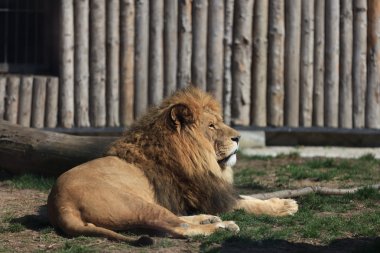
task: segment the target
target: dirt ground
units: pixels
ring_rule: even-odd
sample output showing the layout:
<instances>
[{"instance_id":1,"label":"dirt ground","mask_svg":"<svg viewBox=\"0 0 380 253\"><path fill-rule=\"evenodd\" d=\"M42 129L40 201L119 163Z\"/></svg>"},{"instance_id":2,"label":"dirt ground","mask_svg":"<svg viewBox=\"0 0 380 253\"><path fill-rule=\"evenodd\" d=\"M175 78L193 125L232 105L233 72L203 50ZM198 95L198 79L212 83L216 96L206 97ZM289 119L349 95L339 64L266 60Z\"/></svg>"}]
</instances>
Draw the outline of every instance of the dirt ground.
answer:
<instances>
[{"instance_id":1,"label":"dirt ground","mask_svg":"<svg viewBox=\"0 0 380 253\"><path fill-rule=\"evenodd\" d=\"M0 219L6 217L10 217L10 223L20 223L26 228L21 231L11 231L0 233L0 252L44 252L48 251L53 252L88 252L80 249L80 245L87 249L93 248L101 252L139 252L141 249L128 246L121 243L111 242L105 239L89 238L81 238L77 239L67 238L58 231L54 231L48 223L45 206L48 194L40 191L25 189L16 189L0 182ZM199 243L192 242L190 243L185 240L175 240L164 238L155 238L155 246L148 248L144 248L142 252L196 252L199 247Z\"/></svg>"},{"instance_id":2,"label":"dirt ground","mask_svg":"<svg viewBox=\"0 0 380 253\"><path fill-rule=\"evenodd\" d=\"M0 181L0 248L0 252L92 252L96 251L101 252L197 252L202 251L202 246L200 242L196 240L184 240L155 237L155 245L151 247L141 248L135 248L121 243L111 242L105 239L91 238L68 238L51 228L48 223L46 215L46 202L48 193L35 190L22 190L13 188L5 181ZM227 242L212 246L213 252L307 252L362 252L361 249L368 247L375 250L372 252L380 252L380 238L369 238L343 239L332 242L330 245L320 245L299 238L297 242L290 242L282 240L259 241L245 242L243 245L238 242ZM1 231L5 221L11 224L15 224L14 228ZM239 165L237 169L247 166L252 161L242 161ZM254 161L255 166L263 166L269 161ZM278 161L286 164L287 161ZM270 184L270 176L267 183ZM21 228L16 225L21 224Z\"/></svg>"}]
</instances>

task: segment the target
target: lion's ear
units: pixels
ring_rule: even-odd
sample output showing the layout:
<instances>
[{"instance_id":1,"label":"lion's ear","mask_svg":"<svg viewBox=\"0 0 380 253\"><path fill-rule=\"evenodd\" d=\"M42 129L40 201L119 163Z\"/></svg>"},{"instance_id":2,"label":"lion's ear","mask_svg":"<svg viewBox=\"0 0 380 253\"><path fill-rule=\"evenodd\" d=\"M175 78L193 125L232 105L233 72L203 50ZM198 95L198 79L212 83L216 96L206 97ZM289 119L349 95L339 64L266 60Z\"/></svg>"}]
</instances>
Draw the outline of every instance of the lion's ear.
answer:
<instances>
[{"instance_id":1,"label":"lion's ear","mask_svg":"<svg viewBox=\"0 0 380 253\"><path fill-rule=\"evenodd\" d=\"M173 105L170 109L170 116L171 125L173 126L178 130L181 128L194 122L194 115L191 109L187 105L183 104L175 104L177 105Z\"/></svg>"}]
</instances>

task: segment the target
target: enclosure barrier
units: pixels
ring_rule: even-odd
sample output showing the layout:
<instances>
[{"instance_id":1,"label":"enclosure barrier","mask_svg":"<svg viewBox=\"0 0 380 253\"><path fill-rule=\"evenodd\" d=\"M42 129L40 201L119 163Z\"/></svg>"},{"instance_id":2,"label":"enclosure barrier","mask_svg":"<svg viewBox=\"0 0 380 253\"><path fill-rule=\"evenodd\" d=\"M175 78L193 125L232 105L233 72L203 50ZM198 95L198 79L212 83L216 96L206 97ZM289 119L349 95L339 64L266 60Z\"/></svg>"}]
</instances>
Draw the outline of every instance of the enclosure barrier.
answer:
<instances>
[{"instance_id":1,"label":"enclosure barrier","mask_svg":"<svg viewBox=\"0 0 380 253\"><path fill-rule=\"evenodd\" d=\"M35 127L112 127L129 125L150 106L157 104L176 89L192 84L210 92L222 103L224 117L227 123L264 127L268 126L356 128L380 129L380 1L374 0L212 0L57 0L60 8L60 62L59 85L56 77L0 76L0 96L5 98L5 103L0 103L0 116L12 122Z\"/></svg>"},{"instance_id":2,"label":"enclosure barrier","mask_svg":"<svg viewBox=\"0 0 380 253\"><path fill-rule=\"evenodd\" d=\"M43 128L53 128L57 127L58 103L58 78L50 76L32 76L4 75L0 75L0 97L4 103L0 103L0 115L3 115L3 119L7 120L12 123L28 127Z\"/></svg>"}]
</instances>

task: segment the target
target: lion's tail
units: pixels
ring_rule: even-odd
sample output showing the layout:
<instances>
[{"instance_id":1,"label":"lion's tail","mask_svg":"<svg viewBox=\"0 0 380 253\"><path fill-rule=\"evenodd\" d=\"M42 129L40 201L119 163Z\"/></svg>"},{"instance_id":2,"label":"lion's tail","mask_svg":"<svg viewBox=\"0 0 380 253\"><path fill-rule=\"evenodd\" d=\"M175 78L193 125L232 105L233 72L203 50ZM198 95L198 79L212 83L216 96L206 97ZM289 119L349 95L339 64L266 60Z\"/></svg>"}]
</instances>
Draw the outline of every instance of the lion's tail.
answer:
<instances>
[{"instance_id":1,"label":"lion's tail","mask_svg":"<svg viewBox=\"0 0 380 253\"><path fill-rule=\"evenodd\" d=\"M122 241L134 246L146 246L154 244L153 239L148 236L142 236L136 240L137 239L132 239L120 234L108 229L102 227L98 227L92 224L87 223L87 224L83 222L81 218L75 215L70 212L63 212L60 221L60 228L69 235L74 236L82 236L80 235L86 236L103 237L107 238L111 240Z\"/></svg>"}]
</instances>

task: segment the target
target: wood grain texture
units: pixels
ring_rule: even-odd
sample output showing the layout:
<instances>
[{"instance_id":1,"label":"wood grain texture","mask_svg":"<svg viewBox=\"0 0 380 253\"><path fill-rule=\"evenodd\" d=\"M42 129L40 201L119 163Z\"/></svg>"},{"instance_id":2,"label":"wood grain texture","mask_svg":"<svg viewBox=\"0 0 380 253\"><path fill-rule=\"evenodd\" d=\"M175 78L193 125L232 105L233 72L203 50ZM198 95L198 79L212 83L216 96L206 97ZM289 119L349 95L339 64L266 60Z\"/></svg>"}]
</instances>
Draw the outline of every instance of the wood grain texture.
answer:
<instances>
[{"instance_id":1,"label":"wood grain texture","mask_svg":"<svg viewBox=\"0 0 380 253\"><path fill-rule=\"evenodd\" d=\"M322 127L324 126L324 62L325 35L325 0L315 0L315 21L314 44L314 60L313 91L313 126Z\"/></svg>"},{"instance_id":2,"label":"wood grain texture","mask_svg":"<svg viewBox=\"0 0 380 253\"><path fill-rule=\"evenodd\" d=\"M340 65L339 72L339 128L352 128L353 123L352 112L352 76L353 64L352 60L353 56L353 9L352 0L342 0L340 10L341 14L340 19L340 42L339 67Z\"/></svg>"},{"instance_id":3,"label":"wood grain texture","mask_svg":"<svg viewBox=\"0 0 380 253\"><path fill-rule=\"evenodd\" d=\"M89 41L89 0L74 0L74 10L75 16L74 23L75 27L74 32L75 39L74 58L74 84L75 118L75 125L79 127L90 127L89 114Z\"/></svg>"},{"instance_id":4,"label":"wood grain texture","mask_svg":"<svg viewBox=\"0 0 380 253\"><path fill-rule=\"evenodd\" d=\"M374 0L368 0L368 38L367 59L368 63L367 88L366 119L366 127L371 128L380 128L380 61L380 1Z\"/></svg>"},{"instance_id":5,"label":"wood grain texture","mask_svg":"<svg viewBox=\"0 0 380 253\"><path fill-rule=\"evenodd\" d=\"M223 42L224 28L222 24L224 24L224 2L217 0L210 0L209 3L208 41L207 50L207 91L211 93L215 98L221 105L223 102L223 52Z\"/></svg>"},{"instance_id":6,"label":"wood grain texture","mask_svg":"<svg viewBox=\"0 0 380 253\"><path fill-rule=\"evenodd\" d=\"M269 1L265 0L256 0L254 9L253 32L253 42L252 65L252 95L251 93L252 100L250 117L251 119L251 125L263 127L267 125L267 87L268 43L268 29Z\"/></svg>"},{"instance_id":7,"label":"wood grain texture","mask_svg":"<svg viewBox=\"0 0 380 253\"><path fill-rule=\"evenodd\" d=\"M5 104L6 92L6 85L7 79L5 75L0 75L0 119L4 119Z\"/></svg>"},{"instance_id":8,"label":"wood grain texture","mask_svg":"<svg viewBox=\"0 0 380 253\"><path fill-rule=\"evenodd\" d=\"M45 113L46 95L46 80L47 80L45 76L34 76L33 81L33 92L32 109L31 126L35 128L43 128L44 126Z\"/></svg>"},{"instance_id":9,"label":"wood grain texture","mask_svg":"<svg viewBox=\"0 0 380 253\"><path fill-rule=\"evenodd\" d=\"M49 128L53 128L57 127L58 107L58 99L59 79L56 77L49 77L47 78L46 89L46 99L45 120L45 127Z\"/></svg>"},{"instance_id":10,"label":"wood grain texture","mask_svg":"<svg viewBox=\"0 0 380 253\"><path fill-rule=\"evenodd\" d=\"M156 0L150 2L150 23L149 46L149 86L148 90L149 94L149 105L158 105L163 98L164 89L163 86L163 62L163 45L164 9L164 0Z\"/></svg>"},{"instance_id":11,"label":"wood grain texture","mask_svg":"<svg viewBox=\"0 0 380 253\"><path fill-rule=\"evenodd\" d=\"M208 33L208 0L194 0L192 8L192 49L191 72L191 79L192 84L196 86L205 91L207 86L206 76L207 68L207 47L208 39L207 41Z\"/></svg>"},{"instance_id":12,"label":"wood grain texture","mask_svg":"<svg viewBox=\"0 0 380 253\"><path fill-rule=\"evenodd\" d=\"M300 126L308 127L312 127L313 93L313 70L314 60L313 56L314 50L314 0L302 0L301 15L301 49L300 62L301 60L300 69Z\"/></svg>"},{"instance_id":13,"label":"wood grain texture","mask_svg":"<svg viewBox=\"0 0 380 253\"><path fill-rule=\"evenodd\" d=\"M60 125L65 128L71 128L74 124L74 49L74 9L73 0L59 0L60 18L60 41L59 45L60 53L60 58L59 67L60 71L59 75L60 81L60 114Z\"/></svg>"},{"instance_id":14,"label":"wood grain texture","mask_svg":"<svg viewBox=\"0 0 380 253\"><path fill-rule=\"evenodd\" d=\"M106 121L106 125L110 127L115 127L120 125L119 116L119 89L120 85L119 81L120 73L119 67L120 57L120 33L118 28L120 27L120 5L119 0L107 0L106 3Z\"/></svg>"},{"instance_id":15,"label":"wood grain texture","mask_svg":"<svg viewBox=\"0 0 380 253\"><path fill-rule=\"evenodd\" d=\"M10 122L11 123L17 123L18 113L19 94L20 84L20 77L11 75L7 77L6 93L5 104L5 110L4 119Z\"/></svg>"},{"instance_id":16,"label":"wood grain texture","mask_svg":"<svg viewBox=\"0 0 380 253\"><path fill-rule=\"evenodd\" d=\"M367 0L356 0L352 3L354 4L353 9L354 20L353 29L353 71L352 75L353 97L353 128L363 128L365 125L365 101L367 82L367 14L368 8L367 4Z\"/></svg>"},{"instance_id":17,"label":"wood grain texture","mask_svg":"<svg viewBox=\"0 0 380 253\"><path fill-rule=\"evenodd\" d=\"M231 62L232 54L233 32L234 8L234 4L235 0L225 0L225 14L224 37L224 73L223 77L224 81L223 80L224 85L223 90L223 112L224 120L226 124L231 124L231 106L232 84L232 73Z\"/></svg>"},{"instance_id":18,"label":"wood grain texture","mask_svg":"<svg viewBox=\"0 0 380 253\"><path fill-rule=\"evenodd\" d=\"M164 66L164 96L168 96L176 89L177 85L177 64L178 42L178 0L165 0L164 7Z\"/></svg>"},{"instance_id":19,"label":"wood grain texture","mask_svg":"<svg viewBox=\"0 0 380 253\"><path fill-rule=\"evenodd\" d=\"M106 29L105 25L106 21L106 7L105 0L90 0L90 72L90 122L93 127L102 127L106 126Z\"/></svg>"},{"instance_id":20,"label":"wood grain texture","mask_svg":"<svg viewBox=\"0 0 380 253\"><path fill-rule=\"evenodd\" d=\"M268 126L282 126L284 121L284 52L285 30L285 8L284 1L278 0L271 0L269 6L269 32L268 39L269 37L268 48L268 109L267 122Z\"/></svg>"},{"instance_id":21,"label":"wood grain texture","mask_svg":"<svg viewBox=\"0 0 380 253\"><path fill-rule=\"evenodd\" d=\"M30 173L34 173L52 176L57 176L69 169L77 165L102 156L105 147L116 139L113 137L89 137L69 135L23 127L0 120L0 159L2 162L2 169L3 169L15 174ZM8 159L11 155L12 159Z\"/></svg>"},{"instance_id":22,"label":"wood grain texture","mask_svg":"<svg viewBox=\"0 0 380 253\"><path fill-rule=\"evenodd\" d=\"M136 118L141 116L145 112L148 107L148 77L149 37L149 0L135 0L135 9L136 13L135 20L135 73L134 75L135 79L134 81L135 93L134 113Z\"/></svg>"},{"instance_id":23,"label":"wood grain texture","mask_svg":"<svg viewBox=\"0 0 380 253\"><path fill-rule=\"evenodd\" d=\"M338 127L338 111L339 89L339 24L340 10L339 1L326 1L325 4L325 37L325 72L324 107L324 123L326 127Z\"/></svg>"},{"instance_id":24,"label":"wood grain texture","mask_svg":"<svg viewBox=\"0 0 380 253\"><path fill-rule=\"evenodd\" d=\"M179 0L179 12L178 17L179 21L178 36L178 69L177 88L183 88L191 84L191 66L192 44L192 0Z\"/></svg>"},{"instance_id":25,"label":"wood grain texture","mask_svg":"<svg viewBox=\"0 0 380 253\"><path fill-rule=\"evenodd\" d=\"M120 3L120 122L122 126L127 126L131 125L134 120L134 61L134 57L135 49L134 51L135 39L135 9L134 0L121 0Z\"/></svg>"},{"instance_id":26,"label":"wood grain texture","mask_svg":"<svg viewBox=\"0 0 380 253\"><path fill-rule=\"evenodd\" d=\"M300 83L300 54L301 32L301 0L285 0L285 58L284 81L285 90L284 121L284 125L292 127L299 127L299 105L300 97L299 99Z\"/></svg>"},{"instance_id":27,"label":"wood grain texture","mask_svg":"<svg viewBox=\"0 0 380 253\"><path fill-rule=\"evenodd\" d=\"M19 103L18 116L17 123L22 126L29 127L31 124L32 103L33 91L33 77L31 76L22 76L21 78L19 94Z\"/></svg>"},{"instance_id":28,"label":"wood grain texture","mask_svg":"<svg viewBox=\"0 0 380 253\"><path fill-rule=\"evenodd\" d=\"M251 87L251 68L252 56L251 58L252 50L252 25L254 1L250 0L237 0L235 3L235 14L233 47L232 70L233 78L232 101L231 107L233 123L237 125L249 125L250 121Z\"/></svg>"}]
</instances>

